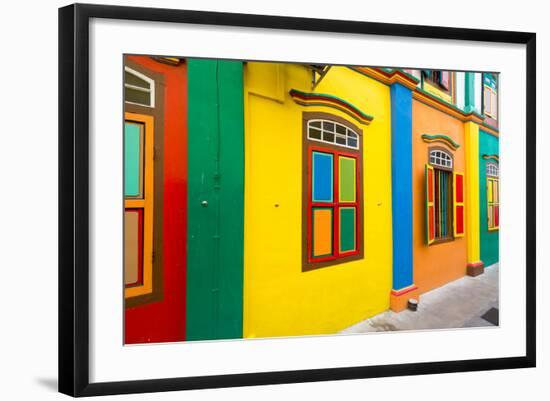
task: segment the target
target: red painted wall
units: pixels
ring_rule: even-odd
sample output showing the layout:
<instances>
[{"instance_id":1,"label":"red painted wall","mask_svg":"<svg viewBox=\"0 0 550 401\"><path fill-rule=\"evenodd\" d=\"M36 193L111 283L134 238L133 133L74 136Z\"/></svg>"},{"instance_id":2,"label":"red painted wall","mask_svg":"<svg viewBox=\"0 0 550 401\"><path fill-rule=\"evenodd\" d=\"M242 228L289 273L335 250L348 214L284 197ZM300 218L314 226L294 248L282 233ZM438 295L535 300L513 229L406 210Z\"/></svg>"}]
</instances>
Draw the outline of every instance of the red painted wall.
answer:
<instances>
[{"instance_id":1,"label":"red painted wall","mask_svg":"<svg viewBox=\"0 0 550 401\"><path fill-rule=\"evenodd\" d=\"M164 160L163 251L163 263L164 297L162 301L146 305L125 309L125 344L181 341L185 340L185 306L187 223L187 68L185 63L178 66L167 65L144 56L129 56L128 58L146 68L158 73L164 74L165 85L164 92Z\"/></svg>"}]
</instances>

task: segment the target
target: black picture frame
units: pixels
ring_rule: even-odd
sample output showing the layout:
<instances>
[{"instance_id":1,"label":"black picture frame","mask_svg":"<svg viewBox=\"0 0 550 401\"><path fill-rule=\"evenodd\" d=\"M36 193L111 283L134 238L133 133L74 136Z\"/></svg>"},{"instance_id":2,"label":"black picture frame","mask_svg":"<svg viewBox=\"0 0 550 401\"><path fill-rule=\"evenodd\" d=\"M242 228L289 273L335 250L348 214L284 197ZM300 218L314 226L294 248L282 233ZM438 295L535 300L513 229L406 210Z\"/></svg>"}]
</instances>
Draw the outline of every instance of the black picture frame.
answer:
<instances>
[{"instance_id":1,"label":"black picture frame","mask_svg":"<svg viewBox=\"0 0 550 401\"><path fill-rule=\"evenodd\" d=\"M59 339L59 391L72 396L87 396L273 384L397 376L534 367L536 363L536 270L536 151L536 34L532 33L334 20L165 9L80 4L74 4L59 9ZM526 48L526 184L527 188L526 199L526 355L518 357L388 365L271 372L95 383L89 381L89 196L89 115L89 26L91 18L150 21L261 28L428 38L524 44Z\"/></svg>"}]
</instances>

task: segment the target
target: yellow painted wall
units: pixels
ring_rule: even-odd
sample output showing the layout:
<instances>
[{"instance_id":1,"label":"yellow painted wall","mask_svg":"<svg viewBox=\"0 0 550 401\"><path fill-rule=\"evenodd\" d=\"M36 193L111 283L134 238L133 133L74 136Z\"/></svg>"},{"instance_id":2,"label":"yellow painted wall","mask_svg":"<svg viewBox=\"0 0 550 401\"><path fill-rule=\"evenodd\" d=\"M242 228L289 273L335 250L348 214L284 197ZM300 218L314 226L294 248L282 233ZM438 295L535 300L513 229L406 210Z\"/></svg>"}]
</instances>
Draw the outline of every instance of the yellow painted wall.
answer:
<instances>
[{"instance_id":1,"label":"yellow painted wall","mask_svg":"<svg viewBox=\"0 0 550 401\"><path fill-rule=\"evenodd\" d=\"M391 171L390 98L389 87L344 67L333 67L314 91L333 95L346 100L375 118L369 126L362 125L345 114L331 108L315 106L306 107L295 104L288 93L291 88L311 93L311 72L303 65L248 62L244 68L245 94L245 201L244 288L244 337L267 337L333 333L388 309L392 282L391 203ZM302 165L302 113L306 111L321 111L334 114L349 120L363 129L364 213L364 259L302 273L302 171L307 167Z\"/></svg>"}]
</instances>

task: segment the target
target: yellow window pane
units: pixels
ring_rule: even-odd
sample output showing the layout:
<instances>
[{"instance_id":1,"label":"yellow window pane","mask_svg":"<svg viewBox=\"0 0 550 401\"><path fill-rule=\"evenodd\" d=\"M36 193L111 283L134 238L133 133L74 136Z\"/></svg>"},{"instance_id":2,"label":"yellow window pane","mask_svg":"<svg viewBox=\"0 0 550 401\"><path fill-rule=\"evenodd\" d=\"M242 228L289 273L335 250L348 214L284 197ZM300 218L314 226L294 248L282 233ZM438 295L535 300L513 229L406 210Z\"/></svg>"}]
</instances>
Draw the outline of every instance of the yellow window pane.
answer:
<instances>
[{"instance_id":1,"label":"yellow window pane","mask_svg":"<svg viewBox=\"0 0 550 401\"><path fill-rule=\"evenodd\" d=\"M492 180L488 180L487 183L487 202L489 203L493 203L493 182Z\"/></svg>"}]
</instances>

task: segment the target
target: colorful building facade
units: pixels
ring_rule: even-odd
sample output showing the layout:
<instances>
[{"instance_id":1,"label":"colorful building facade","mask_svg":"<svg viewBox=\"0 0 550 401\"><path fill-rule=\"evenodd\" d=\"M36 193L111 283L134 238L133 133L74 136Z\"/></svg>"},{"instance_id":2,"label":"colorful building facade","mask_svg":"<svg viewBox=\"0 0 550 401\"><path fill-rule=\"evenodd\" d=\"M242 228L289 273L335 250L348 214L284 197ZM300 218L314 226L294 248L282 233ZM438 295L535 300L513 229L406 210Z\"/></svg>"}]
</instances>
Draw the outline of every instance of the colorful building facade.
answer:
<instances>
[{"instance_id":1,"label":"colorful building facade","mask_svg":"<svg viewBox=\"0 0 550 401\"><path fill-rule=\"evenodd\" d=\"M387 310L402 311L411 298L421 301L421 294L464 276L481 274L484 267L498 262L499 191L498 166L498 74L196 59L130 57L126 57L125 175L125 241L126 343L331 334Z\"/></svg>"}]
</instances>

